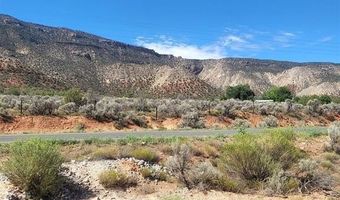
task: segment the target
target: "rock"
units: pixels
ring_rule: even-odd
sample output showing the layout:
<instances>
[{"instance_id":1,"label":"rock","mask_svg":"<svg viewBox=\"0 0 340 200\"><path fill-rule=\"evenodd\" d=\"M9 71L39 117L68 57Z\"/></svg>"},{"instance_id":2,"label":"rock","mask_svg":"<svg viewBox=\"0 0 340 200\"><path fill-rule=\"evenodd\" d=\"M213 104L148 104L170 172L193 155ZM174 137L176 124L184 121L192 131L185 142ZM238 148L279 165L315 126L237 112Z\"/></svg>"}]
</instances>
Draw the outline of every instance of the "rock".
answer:
<instances>
[{"instance_id":1,"label":"rock","mask_svg":"<svg viewBox=\"0 0 340 200\"><path fill-rule=\"evenodd\" d=\"M145 161L141 160L139 161L138 161L137 165L141 166L145 163L143 162Z\"/></svg>"}]
</instances>

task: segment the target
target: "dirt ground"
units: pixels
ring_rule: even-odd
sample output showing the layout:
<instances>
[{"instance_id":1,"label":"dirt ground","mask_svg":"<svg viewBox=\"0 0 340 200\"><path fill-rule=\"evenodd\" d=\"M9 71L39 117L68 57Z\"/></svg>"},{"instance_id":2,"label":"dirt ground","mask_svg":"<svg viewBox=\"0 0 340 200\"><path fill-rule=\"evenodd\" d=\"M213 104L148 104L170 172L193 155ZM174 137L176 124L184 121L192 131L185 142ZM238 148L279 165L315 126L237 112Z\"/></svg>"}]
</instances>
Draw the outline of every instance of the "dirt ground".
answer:
<instances>
[{"instance_id":1,"label":"dirt ground","mask_svg":"<svg viewBox=\"0 0 340 200\"><path fill-rule=\"evenodd\" d=\"M141 168L146 166L160 169L161 165L157 164L149 164L133 158L123 158L112 160L96 160L90 159L90 154L100 148L110 147L110 144L105 144L98 146L94 145L74 144L76 145L63 146L61 150L64 157L68 156L63 166L66 170L62 173L72 182L70 188L74 188L76 184L78 189L70 190L68 189L63 193L71 199L80 198L86 200L92 200L96 199L105 200L117 199L130 200L138 199L145 200L162 200L168 197L172 200L200 200L204 199L209 200L233 200L238 199L242 200L257 199L265 199L270 200L283 199L298 200L305 199L309 200L316 199L324 200L329 199L336 199L330 197L328 191L321 191L308 194L303 194L297 193L286 196L268 196L265 191L260 190L255 192L236 193L216 191L213 190L209 191L189 190L179 184L175 181L152 181L143 178L139 172ZM114 169L128 173L135 174L139 179L137 187L133 187L126 190L106 190L99 182L99 175L103 170ZM325 160L324 146L329 140L328 136L319 136L317 137L298 137L295 143L297 147L304 151L314 160L321 162ZM0 172L0 199L7 199L8 194L16 193L16 191L5 177ZM334 191L340 191L340 160L333 163L334 169L328 170L324 169L334 177L335 185ZM161 159L165 159L164 155L165 147L161 144L147 145L154 150L159 152ZM208 145L218 146L222 143L230 140L228 138L224 141L210 141ZM199 141L193 141L192 145L199 145ZM204 153L198 154L205 159ZM128 145L124 147L132 147Z\"/></svg>"},{"instance_id":2,"label":"dirt ground","mask_svg":"<svg viewBox=\"0 0 340 200\"><path fill-rule=\"evenodd\" d=\"M72 161L64 164L64 166L67 170L66 175L74 182L82 186L82 188L74 191L66 191L72 194L66 194L69 198L75 196L85 200L92 200L96 199L105 200L110 200L114 199L121 200L161 200L166 198L180 200L200 200L204 199L209 200L234 200L238 199L243 200L255 199L258 200L262 199L271 200L286 199L297 200L304 199L308 200L317 199L324 200L329 199L324 193L301 194L297 194L286 196L267 196L264 194L240 194L228 192L215 191L213 190L205 192L197 190L189 190L174 183L151 181L144 181L139 183L139 186L125 190L107 190L99 183L98 176L104 170L115 168L124 169L130 172L137 165L136 163L128 160L115 160L113 161L101 160L99 161ZM8 194L16 193L16 189L14 189L5 177L0 174L0 199L8 199Z\"/></svg>"},{"instance_id":3,"label":"dirt ground","mask_svg":"<svg viewBox=\"0 0 340 200\"><path fill-rule=\"evenodd\" d=\"M78 132L82 131L89 132L108 132L117 130L112 122L101 122L81 116L66 116L62 117L58 116L16 116L12 122L6 122L0 121L0 134L27 133L67 132ZM323 117L310 117L299 120L296 118L289 116L278 116L279 126L283 127L288 126L327 126L331 121ZM145 116L149 129L167 129L169 130L178 128L181 122L181 118L170 118L155 120L153 117ZM232 127L233 123L233 119L225 117L209 116L205 116L203 120L207 128L223 128ZM263 120L264 116L252 114L253 113L238 113L236 118L245 119L249 121L254 128ZM125 130L136 130L143 129L135 125L131 125ZM336 120L340 120L340 116L335 116Z\"/></svg>"}]
</instances>

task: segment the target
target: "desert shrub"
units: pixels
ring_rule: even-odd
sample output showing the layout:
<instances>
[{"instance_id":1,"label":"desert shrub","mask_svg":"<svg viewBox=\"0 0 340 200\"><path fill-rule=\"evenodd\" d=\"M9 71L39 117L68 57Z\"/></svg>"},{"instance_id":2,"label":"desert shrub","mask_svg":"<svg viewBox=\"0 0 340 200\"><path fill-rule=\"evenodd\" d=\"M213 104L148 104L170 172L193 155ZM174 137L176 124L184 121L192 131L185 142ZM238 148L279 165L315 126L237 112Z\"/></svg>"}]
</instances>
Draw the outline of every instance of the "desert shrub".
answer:
<instances>
[{"instance_id":1,"label":"desert shrub","mask_svg":"<svg viewBox=\"0 0 340 200\"><path fill-rule=\"evenodd\" d=\"M168 169L183 183L184 183L187 188L191 188L191 184L189 176L190 165L191 159L191 151L189 146L185 144L177 144L173 149L173 156L170 156L167 160L165 164Z\"/></svg>"},{"instance_id":2,"label":"desert shrub","mask_svg":"<svg viewBox=\"0 0 340 200\"><path fill-rule=\"evenodd\" d=\"M329 176L326 175L321 173L318 169L318 164L316 161L308 159L303 159L299 161L298 166L295 177L299 180L299 190L302 192L309 192L316 189L325 189L329 190L331 188L332 182L332 181Z\"/></svg>"},{"instance_id":3,"label":"desert shrub","mask_svg":"<svg viewBox=\"0 0 340 200\"><path fill-rule=\"evenodd\" d=\"M78 109L77 105L73 102L68 102L70 103L67 103L63 105L58 108L58 113L62 115L69 115L77 112L78 110Z\"/></svg>"},{"instance_id":4,"label":"desert shrub","mask_svg":"<svg viewBox=\"0 0 340 200\"><path fill-rule=\"evenodd\" d=\"M291 192L297 191L299 187L299 181L293 177L289 176L285 171L281 170L276 170L278 171L274 172L272 176L268 178L267 182L266 183L266 190L271 194L284 194L284 195Z\"/></svg>"},{"instance_id":5,"label":"desert shrub","mask_svg":"<svg viewBox=\"0 0 340 200\"><path fill-rule=\"evenodd\" d=\"M241 190L238 183L237 182L230 179L223 175L217 168L213 167L211 163L209 162L202 162L198 164L195 167L190 170L189 175L190 184L194 187L204 191L212 189L217 190L228 191L233 192L237 192Z\"/></svg>"},{"instance_id":6,"label":"desert shrub","mask_svg":"<svg viewBox=\"0 0 340 200\"><path fill-rule=\"evenodd\" d=\"M272 175L273 171L277 168L277 164L273 161L272 157L263 151L262 145L254 135L246 134L236 135L233 142L226 144L225 149L223 155L223 160L226 165L226 168L233 173L235 173L240 176L240 177L250 181L259 181L264 180Z\"/></svg>"},{"instance_id":7,"label":"desert shrub","mask_svg":"<svg viewBox=\"0 0 340 200\"><path fill-rule=\"evenodd\" d=\"M283 104L283 111L286 113L294 112L293 103L294 102L290 99L286 99L284 103Z\"/></svg>"},{"instance_id":8,"label":"desert shrub","mask_svg":"<svg viewBox=\"0 0 340 200\"><path fill-rule=\"evenodd\" d=\"M322 113L320 112L322 111L320 106L321 104L321 102L317 99L311 99L313 100L309 100L307 103L306 108L307 113L312 115L314 116L316 116Z\"/></svg>"},{"instance_id":9,"label":"desert shrub","mask_svg":"<svg viewBox=\"0 0 340 200\"><path fill-rule=\"evenodd\" d=\"M236 109L233 107L236 105L236 101L232 99L228 99L230 100L222 101L215 106L214 109L213 109L216 114L217 115L221 115L227 117L231 117L232 119L235 115L234 113Z\"/></svg>"},{"instance_id":10,"label":"desert shrub","mask_svg":"<svg viewBox=\"0 0 340 200\"><path fill-rule=\"evenodd\" d=\"M5 94L19 96L21 93L22 92L20 87L14 86L10 87L9 87L4 90L4 92Z\"/></svg>"},{"instance_id":11,"label":"desert shrub","mask_svg":"<svg viewBox=\"0 0 340 200\"><path fill-rule=\"evenodd\" d=\"M135 100L135 108L137 111L148 112L151 110L146 99L142 98L139 98Z\"/></svg>"},{"instance_id":12,"label":"desert shrub","mask_svg":"<svg viewBox=\"0 0 340 200\"><path fill-rule=\"evenodd\" d=\"M332 150L338 154L340 154L340 123L338 120L337 122L333 122L329 127L328 129L328 133L330 140L329 149Z\"/></svg>"},{"instance_id":13,"label":"desert shrub","mask_svg":"<svg viewBox=\"0 0 340 200\"><path fill-rule=\"evenodd\" d=\"M308 96L304 96L294 97L294 101L298 103L303 105L307 105L307 103L308 101L316 99L320 101L321 104L328 104L332 102L333 101L331 97L327 95L320 95L322 96L315 95L312 95Z\"/></svg>"},{"instance_id":14,"label":"desert shrub","mask_svg":"<svg viewBox=\"0 0 340 200\"><path fill-rule=\"evenodd\" d=\"M334 170L335 168L332 162L331 162L327 160L323 160L325 161L321 161L320 164L322 167L328 170Z\"/></svg>"},{"instance_id":15,"label":"desert shrub","mask_svg":"<svg viewBox=\"0 0 340 200\"><path fill-rule=\"evenodd\" d=\"M77 123L74 128L75 131L80 132L84 132L86 128L85 124L83 123Z\"/></svg>"},{"instance_id":16,"label":"desert shrub","mask_svg":"<svg viewBox=\"0 0 340 200\"><path fill-rule=\"evenodd\" d=\"M17 97L12 95L0 95L0 104L2 108L6 109L11 108L9 109L14 108L15 108L18 102L17 101Z\"/></svg>"},{"instance_id":17,"label":"desert shrub","mask_svg":"<svg viewBox=\"0 0 340 200\"><path fill-rule=\"evenodd\" d=\"M332 152L327 152L323 154L324 159L333 163L334 163L338 160L340 160L340 156Z\"/></svg>"},{"instance_id":18,"label":"desert shrub","mask_svg":"<svg viewBox=\"0 0 340 200\"><path fill-rule=\"evenodd\" d=\"M102 147L93 152L91 158L96 160L99 159L107 159L105 160L115 159L119 158L119 152L117 148L113 147Z\"/></svg>"},{"instance_id":19,"label":"desert shrub","mask_svg":"<svg viewBox=\"0 0 340 200\"><path fill-rule=\"evenodd\" d=\"M226 90L225 94L222 98L223 100L230 99L248 100L252 100L253 99L255 95L253 91L251 90L249 85L239 85L235 86L229 86Z\"/></svg>"},{"instance_id":20,"label":"desert shrub","mask_svg":"<svg viewBox=\"0 0 340 200\"><path fill-rule=\"evenodd\" d=\"M291 91L286 87L280 87L274 86L264 93L263 96L264 99L268 99L272 100L276 102L282 102L286 100L287 99L292 99L293 97L293 95Z\"/></svg>"},{"instance_id":21,"label":"desert shrub","mask_svg":"<svg viewBox=\"0 0 340 200\"><path fill-rule=\"evenodd\" d=\"M200 118L198 113L196 112L191 112L184 114L182 117L182 122L180 126L183 127L189 127L199 129L199 128L203 128L205 127L204 123Z\"/></svg>"},{"instance_id":22,"label":"desert shrub","mask_svg":"<svg viewBox=\"0 0 340 200\"><path fill-rule=\"evenodd\" d=\"M67 90L64 95L64 99L65 103L68 103L73 102L78 105L79 105L83 104L84 96L81 90L80 90L76 88L72 88L72 89Z\"/></svg>"},{"instance_id":23,"label":"desert shrub","mask_svg":"<svg viewBox=\"0 0 340 200\"><path fill-rule=\"evenodd\" d=\"M260 138L259 139L263 144L262 148L268 155L284 169L288 169L291 165L295 163L301 158L304 156L302 152L297 148L295 146L293 141L295 136L293 130L289 129L277 129L279 130L275 130L268 132L270 133L265 134Z\"/></svg>"},{"instance_id":24,"label":"desert shrub","mask_svg":"<svg viewBox=\"0 0 340 200\"><path fill-rule=\"evenodd\" d=\"M118 129L119 130L123 129L124 128L129 126L130 124L129 117L125 115L127 114L122 113L118 113L116 117L115 116L115 121L113 123L114 127Z\"/></svg>"},{"instance_id":25,"label":"desert shrub","mask_svg":"<svg viewBox=\"0 0 340 200\"><path fill-rule=\"evenodd\" d=\"M95 117L92 115L94 115L93 113L95 109L95 105L93 104L87 104L85 105L84 105L80 107L79 108L79 113L87 117L87 118L91 118Z\"/></svg>"},{"instance_id":26,"label":"desert shrub","mask_svg":"<svg viewBox=\"0 0 340 200\"><path fill-rule=\"evenodd\" d=\"M322 104L328 104L332 102L332 98L330 96L326 95L320 95L322 96L318 96L320 97L318 98Z\"/></svg>"},{"instance_id":27,"label":"desert shrub","mask_svg":"<svg viewBox=\"0 0 340 200\"><path fill-rule=\"evenodd\" d=\"M28 110L31 115L52 115L56 113L56 111L61 104L61 102L56 98L50 97L34 96L29 106Z\"/></svg>"},{"instance_id":28,"label":"desert shrub","mask_svg":"<svg viewBox=\"0 0 340 200\"><path fill-rule=\"evenodd\" d=\"M243 190L244 186L245 185L237 181L236 180L223 175L224 176L219 177L216 181L217 182L216 185L217 188L215 188L222 191L235 192L241 192Z\"/></svg>"},{"instance_id":29,"label":"desert shrub","mask_svg":"<svg viewBox=\"0 0 340 200\"><path fill-rule=\"evenodd\" d=\"M120 116L122 111L122 107L121 104L117 103L111 98L104 98L100 100L93 109L94 110L90 111L91 108L89 108L88 112L90 117L99 121L111 121L118 120Z\"/></svg>"},{"instance_id":30,"label":"desert shrub","mask_svg":"<svg viewBox=\"0 0 340 200\"><path fill-rule=\"evenodd\" d=\"M154 163L158 162L159 160L160 159L158 154L152 150L148 148L136 148L138 149L134 149L131 153L131 156L137 159L142 160L149 162Z\"/></svg>"},{"instance_id":31,"label":"desert shrub","mask_svg":"<svg viewBox=\"0 0 340 200\"><path fill-rule=\"evenodd\" d=\"M260 122L258 126L261 127L266 128L273 127L277 127L278 125L278 121L276 117L272 116L267 116L269 117L265 117L262 122Z\"/></svg>"},{"instance_id":32,"label":"desert shrub","mask_svg":"<svg viewBox=\"0 0 340 200\"><path fill-rule=\"evenodd\" d=\"M99 100L100 99L100 95L96 92L94 92L94 91L90 89L90 90L87 91L83 98L85 99L86 103L87 104L91 104L95 105Z\"/></svg>"},{"instance_id":33,"label":"desert shrub","mask_svg":"<svg viewBox=\"0 0 340 200\"><path fill-rule=\"evenodd\" d=\"M121 188L126 188L135 186L138 184L138 180L136 176L131 175L127 175L123 173L118 172L114 170L103 171L99 176L99 181L106 189Z\"/></svg>"},{"instance_id":34,"label":"desert shrub","mask_svg":"<svg viewBox=\"0 0 340 200\"><path fill-rule=\"evenodd\" d=\"M58 151L57 146L50 142L39 140L32 140L24 142L17 142L10 146L10 156L8 161L4 163L3 168L4 174L8 177L12 184L16 186L20 189L32 195L34 199L48 198L50 196L54 194L58 191L61 181L59 174L61 170L62 158Z\"/></svg>"},{"instance_id":35,"label":"desert shrub","mask_svg":"<svg viewBox=\"0 0 340 200\"><path fill-rule=\"evenodd\" d=\"M158 112L161 117L173 117L177 118L182 116L183 115L188 112L193 111L193 109L191 105L185 102L181 102L177 100L173 100L169 102L166 102L166 104L161 104L163 105L158 106Z\"/></svg>"},{"instance_id":36,"label":"desert shrub","mask_svg":"<svg viewBox=\"0 0 340 200\"><path fill-rule=\"evenodd\" d=\"M7 110L0 107L0 121L6 122L9 123L7 122L11 122L13 121L13 117Z\"/></svg>"},{"instance_id":37,"label":"desert shrub","mask_svg":"<svg viewBox=\"0 0 340 200\"><path fill-rule=\"evenodd\" d=\"M129 115L129 119L136 125L143 128L148 128L148 125L146 120L145 117L138 116L134 115Z\"/></svg>"},{"instance_id":38,"label":"desert shrub","mask_svg":"<svg viewBox=\"0 0 340 200\"><path fill-rule=\"evenodd\" d=\"M251 124L248 120L236 118L238 119L234 120L233 125L233 127L238 128L247 128L251 127Z\"/></svg>"},{"instance_id":39,"label":"desert shrub","mask_svg":"<svg viewBox=\"0 0 340 200\"><path fill-rule=\"evenodd\" d=\"M144 167L140 169L140 173L141 173L143 177L151 180L166 181L168 178L168 174L164 171L161 170L148 167Z\"/></svg>"}]
</instances>

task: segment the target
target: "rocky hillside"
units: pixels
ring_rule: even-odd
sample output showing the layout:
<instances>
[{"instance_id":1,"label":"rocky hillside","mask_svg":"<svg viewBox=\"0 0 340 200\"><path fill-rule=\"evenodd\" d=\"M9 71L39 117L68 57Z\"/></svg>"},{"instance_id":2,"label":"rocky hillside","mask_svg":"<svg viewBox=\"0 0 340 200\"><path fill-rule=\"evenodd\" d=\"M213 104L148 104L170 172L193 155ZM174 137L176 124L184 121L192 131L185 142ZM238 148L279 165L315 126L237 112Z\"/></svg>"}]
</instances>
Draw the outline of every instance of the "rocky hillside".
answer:
<instances>
[{"instance_id":1,"label":"rocky hillside","mask_svg":"<svg viewBox=\"0 0 340 200\"><path fill-rule=\"evenodd\" d=\"M0 86L18 86L22 85L62 89L76 86L86 90L92 90L115 95L147 95L157 97L197 97L210 96L216 94L229 85L234 85L247 82L258 94L272 85L286 85L293 89L297 94L325 94L340 95L340 65L329 63L299 63L249 59L240 59L228 58L216 60L194 60L178 58L170 55L161 55L151 50L114 41L78 31L61 28L55 28L24 22L6 15L0 15Z\"/></svg>"}]
</instances>

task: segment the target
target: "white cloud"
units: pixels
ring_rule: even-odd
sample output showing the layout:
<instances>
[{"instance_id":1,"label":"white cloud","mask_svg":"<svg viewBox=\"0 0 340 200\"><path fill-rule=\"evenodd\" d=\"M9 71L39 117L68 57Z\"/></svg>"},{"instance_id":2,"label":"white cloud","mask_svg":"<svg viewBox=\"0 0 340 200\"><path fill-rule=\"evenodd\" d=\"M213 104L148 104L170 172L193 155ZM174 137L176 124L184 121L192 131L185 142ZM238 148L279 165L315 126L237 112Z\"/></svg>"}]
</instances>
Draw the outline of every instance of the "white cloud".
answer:
<instances>
[{"instance_id":1,"label":"white cloud","mask_svg":"<svg viewBox=\"0 0 340 200\"><path fill-rule=\"evenodd\" d=\"M252 42L253 36L252 34L244 34L242 35L228 35L224 37L222 37L221 41L222 41L221 43L225 48L236 51L244 51L255 50L260 48L260 46L253 41Z\"/></svg>"},{"instance_id":2,"label":"white cloud","mask_svg":"<svg viewBox=\"0 0 340 200\"><path fill-rule=\"evenodd\" d=\"M167 36L162 35L160 36L148 38L143 37L139 37L135 40L137 45L152 49L161 54L170 54L179 57L194 59L213 59L222 58L227 56L238 57L256 56L256 54L266 51L274 51L281 48L287 48L293 46L299 34L297 33L281 31L276 33L256 30L247 28L243 29L225 28L225 32L224 35L212 42L207 44L200 45L182 42ZM324 40L328 40L330 38L323 38Z\"/></svg>"},{"instance_id":3,"label":"white cloud","mask_svg":"<svg viewBox=\"0 0 340 200\"><path fill-rule=\"evenodd\" d=\"M319 42L328 42L332 40L334 38L331 36L326 36L324 37L320 39L319 38Z\"/></svg>"},{"instance_id":4,"label":"white cloud","mask_svg":"<svg viewBox=\"0 0 340 200\"><path fill-rule=\"evenodd\" d=\"M147 39L142 37L138 37L137 40L137 45L139 45L147 48L152 49L161 54L170 54L175 56L179 56L184 58L193 59L216 59L225 57L225 55L223 51L223 48L218 45L211 45L201 46L177 42L170 38L165 36L160 36L158 39L154 40Z\"/></svg>"},{"instance_id":5,"label":"white cloud","mask_svg":"<svg viewBox=\"0 0 340 200\"><path fill-rule=\"evenodd\" d=\"M296 38L296 34L289 32L280 32L280 33L274 36L273 39L276 42L282 47L291 47L293 44L292 43L295 38Z\"/></svg>"}]
</instances>

